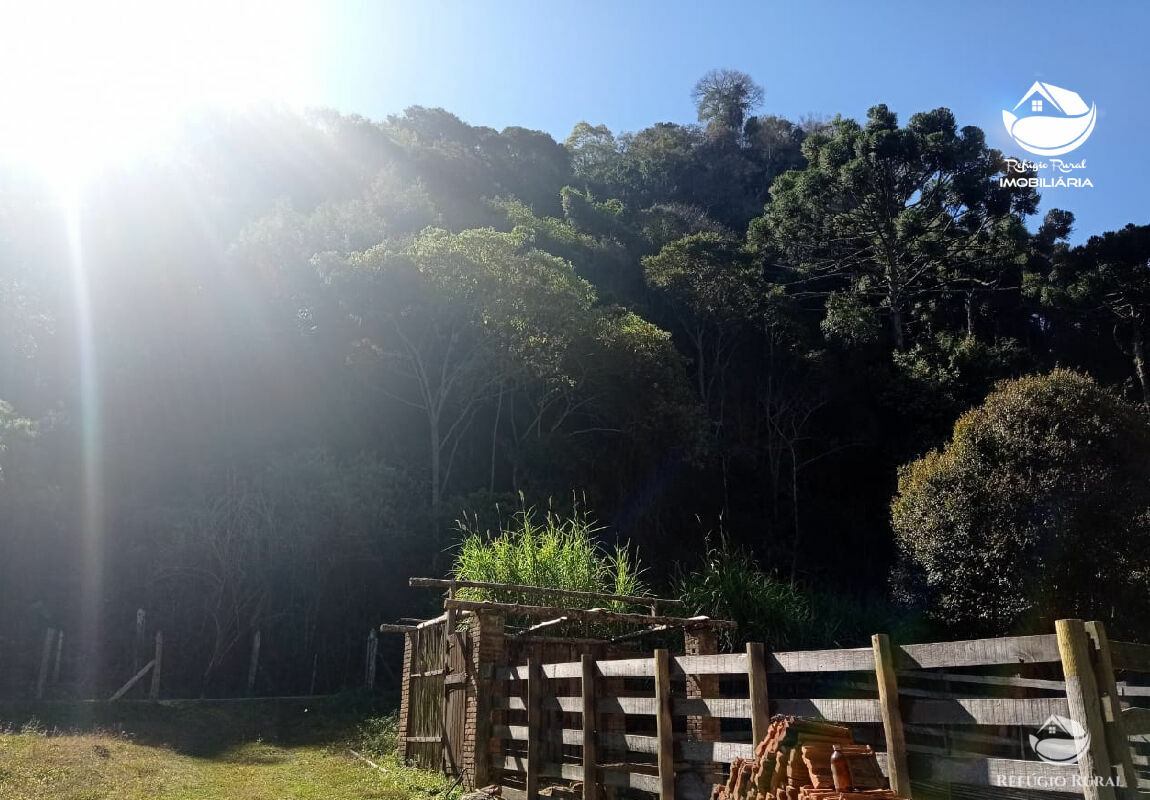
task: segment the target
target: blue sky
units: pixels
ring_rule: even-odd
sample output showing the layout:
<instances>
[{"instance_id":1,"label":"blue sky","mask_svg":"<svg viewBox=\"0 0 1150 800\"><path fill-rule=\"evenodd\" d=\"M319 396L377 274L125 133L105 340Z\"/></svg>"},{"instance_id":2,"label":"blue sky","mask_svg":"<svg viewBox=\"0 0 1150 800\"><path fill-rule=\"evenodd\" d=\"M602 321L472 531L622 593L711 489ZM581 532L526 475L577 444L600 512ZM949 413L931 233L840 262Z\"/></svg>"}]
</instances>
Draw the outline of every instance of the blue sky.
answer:
<instances>
[{"instance_id":1,"label":"blue sky","mask_svg":"<svg viewBox=\"0 0 1150 800\"><path fill-rule=\"evenodd\" d=\"M1100 109L1091 139L1064 159L1085 160L1094 189L1044 189L1042 208L1065 207L1077 215L1075 240L1131 222L1150 223L1150 174L1143 142L1150 123L1146 84L1150 74L1150 3L1112 2L1102 8L1087 3L763 2L530 2L526 1L385 3L363 1L330 4L309 53L315 82L310 101L378 119L412 104L445 107L472 124L537 127L562 140L578 120L606 124L614 131L635 130L659 121L694 122L689 90L697 78L712 67L733 67L750 73L765 88L764 112L795 118L808 114L862 116L870 105L884 101L905 120L914 112L945 105L954 111L960 124L982 126L991 145L1022 156L1002 126L1001 110L1013 108L1035 79L1072 89Z\"/></svg>"}]
</instances>

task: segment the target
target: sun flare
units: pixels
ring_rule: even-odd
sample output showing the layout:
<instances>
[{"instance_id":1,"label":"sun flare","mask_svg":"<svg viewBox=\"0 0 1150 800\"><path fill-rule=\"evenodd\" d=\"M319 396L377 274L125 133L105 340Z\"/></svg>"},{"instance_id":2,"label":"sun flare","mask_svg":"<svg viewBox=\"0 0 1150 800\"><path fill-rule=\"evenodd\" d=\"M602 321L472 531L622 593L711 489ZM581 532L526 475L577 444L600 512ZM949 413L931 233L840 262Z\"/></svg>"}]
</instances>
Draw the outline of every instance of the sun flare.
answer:
<instances>
[{"instance_id":1,"label":"sun flare","mask_svg":"<svg viewBox=\"0 0 1150 800\"><path fill-rule=\"evenodd\" d=\"M112 2L0 3L0 160L32 168L57 185L74 185L108 164L143 153L156 144L181 116L194 109L268 101L301 104L311 96L308 47L316 28L302 4L260 2L135 2L119 0Z\"/></svg>"}]
</instances>

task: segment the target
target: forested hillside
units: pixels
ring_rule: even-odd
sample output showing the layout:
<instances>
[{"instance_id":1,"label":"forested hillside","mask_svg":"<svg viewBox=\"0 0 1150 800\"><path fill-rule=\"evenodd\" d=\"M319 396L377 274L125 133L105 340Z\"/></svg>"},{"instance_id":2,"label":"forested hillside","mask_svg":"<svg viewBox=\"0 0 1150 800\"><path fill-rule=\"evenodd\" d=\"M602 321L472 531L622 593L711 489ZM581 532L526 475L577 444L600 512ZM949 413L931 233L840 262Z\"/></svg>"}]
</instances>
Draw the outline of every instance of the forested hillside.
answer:
<instances>
[{"instance_id":1,"label":"forested hillside","mask_svg":"<svg viewBox=\"0 0 1150 800\"><path fill-rule=\"evenodd\" d=\"M901 466L946 443L956 420L1006 378L1071 367L1143 408L1150 398L1143 339L1150 294L1150 228L1132 226L1068 247L1073 218L1055 210L1038 220L1034 190L999 187L1005 157L947 110L872 108L865 119L780 119L748 76L719 70L694 88L699 117L622 133L585 121L563 142L537 130L475 127L442 109L413 107L379 122L325 111L302 114L274 109L206 114L188 122L165 154L101 175L70 201L14 167L0 177L0 666L31 657L46 625L74 632L94 685L120 674L137 607L166 632L174 692L224 694L240 688L251 631L263 630L267 692L300 693L319 653L319 691L351 681L370 625L428 611L427 599L406 590L409 574L445 575L464 512L488 521L526 505L591 509L606 541L636 547L649 585L666 592L676 568L692 570L723 535L797 589L833 590L846 606L887 608L897 553L890 512ZM0 690L14 689L23 672L0 669ZM914 604L890 612L915 617Z\"/></svg>"}]
</instances>

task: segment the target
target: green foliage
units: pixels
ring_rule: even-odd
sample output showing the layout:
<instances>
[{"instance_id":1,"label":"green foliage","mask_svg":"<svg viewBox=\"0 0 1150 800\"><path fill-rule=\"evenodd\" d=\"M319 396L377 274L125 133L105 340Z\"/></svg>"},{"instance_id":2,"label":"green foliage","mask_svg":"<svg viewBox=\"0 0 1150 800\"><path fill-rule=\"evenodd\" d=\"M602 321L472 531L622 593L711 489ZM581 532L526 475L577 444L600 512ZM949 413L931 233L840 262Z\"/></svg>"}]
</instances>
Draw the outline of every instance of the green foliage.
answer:
<instances>
[{"instance_id":1,"label":"green foliage","mask_svg":"<svg viewBox=\"0 0 1150 800\"><path fill-rule=\"evenodd\" d=\"M892 504L892 519L902 559L894 586L901 599L924 609L935 622L961 631L1000 634L1019 630L1046 631L1057 617L1098 618L1123 635L1145 634L1145 614L1150 611L1145 590L1150 571L1150 466L1144 456L1150 446L1150 425L1142 414L1082 374L1060 369L1047 374L1002 383L981 406L964 414L955 425L951 443L900 469L898 493Z\"/></svg>"},{"instance_id":2,"label":"green foliage","mask_svg":"<svg viewBox=\"0 0 1150 800\"><path fill-rule=\"evenodd\" d=\"M729 69L716 69L708 72L697 82L692 92L692 99L696 102L699 121L726 131L741 132L747 114L763 102L763 91L747 73Z\"/></svg>"},{"instance_id":3,"label":"green foliage","mask_svg":"<svg viewBox=\"0 0 1150 800\"><path fill-rule=\"evenodd\" d=\"M944 287L984 290L994 285L1007 266L1021 264L1027 239L1020 217L1033 212L1037 198L1032 191L1001 188L995 179L1006 170L1002 154L987 148L982 130L971 127L959 129L951 112L943 108L913 115L905 128L884 104L869 109L865 125L837 117L828 132L809 135L802 147L809 166L782 175L771 188L771 199L763 216L753 222L748 238L753 248L778 254L808 279L821 279L828 292L846 291L888 316L894 349L906 349L909 320L920 304ZM839 331L839 321L830 321L831 332Z\"/></svg>"},{"instance_id":4,"label":"green foliage","mask_svg":"<svg viewBox=\"0 0 1150 800\"><path fill-rule=\"evenodd\" d=\"M602 530L582 504L576 500L570 513L564 514L549 509L541 514L534 508L524 507L505 520L498 531L480 530L472 518L464 517L457 525L463 537L456 553L452 573L459 580L528 585L596 592L641 595L648 594L640 565L625 546L619 545L608 551L596 535ZM482 589L461 589L459 594L470 598L551 605L557 602L546 595L532 597ZM604 601L582 601L568 597L561 603L584 607L604 606ZM620 603L608 603L609 607L624 608Z\"/></svg>"},{"instance_id":5,"label":"green foliage","mask_svg":"<svg viewBox=\"0 0 1150 800\"><path fill-rule=\"evenodd\" d=\"M862 297L852 292L837 291L831 293L826 299L826 315L820 324L821 329L828 341L841 343L848 346L855 346L878 340L881 330L877 312L874 308L866 304Z\"/></svg>"},{"instance_id":6,"label":"green foliage","mask_svg":"<svg viewBox=\"0 0 1150 800\"><path fill-rule=\"evenodd\" d=\"M773 649L801 647L811 642L815 616L810 597L791 584L761 569L750 554L734 545L724 536L719 546L708 550L699 569L689 573L680 571L676 578L675 594L686 602L689 615L702 614L739 623L737 632L724 632L729 647L751 641L763 642Z\"/></svg>"}]
</instances>

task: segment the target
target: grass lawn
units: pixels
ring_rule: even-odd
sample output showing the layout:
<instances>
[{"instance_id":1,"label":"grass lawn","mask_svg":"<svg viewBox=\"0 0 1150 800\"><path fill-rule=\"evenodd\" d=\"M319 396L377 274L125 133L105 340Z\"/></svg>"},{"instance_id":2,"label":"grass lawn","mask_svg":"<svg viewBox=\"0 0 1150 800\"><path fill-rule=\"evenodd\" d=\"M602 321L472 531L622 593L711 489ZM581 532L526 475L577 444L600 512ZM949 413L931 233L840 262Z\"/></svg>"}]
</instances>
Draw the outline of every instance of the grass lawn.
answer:
<instances>
[{"instance_id":1,"label":"grass lawn","mask_svg":"<svg viewBox=\"0 0 1150 800\"><path fill-rule=\"evenodd\" d=\"M387 717L363 715L347 708L318 708L253 701L249 703L189 704L183 706L44 704L35 717L14 722L31 708L0 710L0 800L341 800L450 800L461 793L442 777L401 765L394 756L393 720ZM370 758L387 772L378 771L349 755L350 748Z\"/></svg>"}]
</instances>

